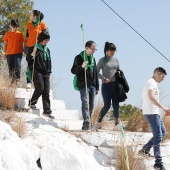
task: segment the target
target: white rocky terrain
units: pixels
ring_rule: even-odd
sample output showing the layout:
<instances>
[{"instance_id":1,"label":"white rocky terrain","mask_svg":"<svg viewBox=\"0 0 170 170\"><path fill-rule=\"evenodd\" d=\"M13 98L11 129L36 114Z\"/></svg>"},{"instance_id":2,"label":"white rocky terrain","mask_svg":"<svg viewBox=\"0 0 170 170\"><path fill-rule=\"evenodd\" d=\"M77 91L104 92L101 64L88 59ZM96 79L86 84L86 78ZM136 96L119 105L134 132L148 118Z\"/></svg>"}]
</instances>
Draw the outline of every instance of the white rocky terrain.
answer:
<instances>
[{"instance_id":1,"label":"white rocky terrain","mask_svg":"<svg viewBox=\"0 0 170 170\"><path fill-rule=\"evenodd\" d=\"M115 131L107 129L96 132L90 132L92 131L85 132L81 131L82 120L79 120L78 110L66 110L64 101L60 100L54 100L51 93L51 101L53 114L57 119L51 120L42 116L42 109L41 98L36 106L40 110L25 112L17 112L16 115L22 118L26 126L26 130L25 134L22 138L18 137L17 133L13 131L9 125L2 121L0 121L0 170L77 170L116 170L116 165L119 160L119 156L122 145L121 142L122 136L120 131ZM151 133L125 132L125 141L127 146L132 152L136 153L136 166L134 170L153 170L154 157L145 158L137 155L137 153L144 143L150 139L152 135ZM17 89L16 97L18 107L24 109L28 109L28 101L30 96L30 92L23 89ZM167 170L170 169L170 142L168 141L162 143L162 152L164 164ZM69 131L67 132L63 131L62 129ZM9 114L7 110L5 114Z\"/></svg>"}]
</instances>

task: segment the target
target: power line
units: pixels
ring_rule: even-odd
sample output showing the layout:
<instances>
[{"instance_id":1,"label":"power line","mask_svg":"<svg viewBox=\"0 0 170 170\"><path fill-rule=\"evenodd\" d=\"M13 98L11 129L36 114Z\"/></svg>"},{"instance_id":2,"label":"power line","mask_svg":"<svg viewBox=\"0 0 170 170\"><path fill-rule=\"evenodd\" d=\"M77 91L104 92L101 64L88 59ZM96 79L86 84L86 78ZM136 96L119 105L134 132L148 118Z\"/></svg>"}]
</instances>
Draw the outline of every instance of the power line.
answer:
<instances>
[{"instance_id":1,"label":"power line","mask_svg":"<svg viewBox=\"0 0 170 170\"><path fill-rule=\"evenodd\" d=\"M147 40L137 31L127 22L112 8L103 0L102 1L106 6L112 10L112 12L113 12L124 22L136 33L146 42L154 49L163 57L168 61L170 62L170 60L166 57L164 56L166 55L164 55L155 47Z\"/></svg>"}]
</instances>

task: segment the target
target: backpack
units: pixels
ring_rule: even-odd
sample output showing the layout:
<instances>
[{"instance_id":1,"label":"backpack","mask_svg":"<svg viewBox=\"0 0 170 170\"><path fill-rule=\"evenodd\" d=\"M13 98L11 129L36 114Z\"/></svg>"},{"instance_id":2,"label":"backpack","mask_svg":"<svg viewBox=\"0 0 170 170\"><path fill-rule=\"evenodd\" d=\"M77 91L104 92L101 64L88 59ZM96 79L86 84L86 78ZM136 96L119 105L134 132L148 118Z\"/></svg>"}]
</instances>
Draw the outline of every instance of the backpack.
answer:
<instances>
[{"instance_id":1,"label":"backpack","mask_svg":"<svg viewBox=\"0 0 170 170\"><path fill-rule=\"evenodd\" d=\"M77 79L78 81L77 76L78 75L75 75L73 81L73 86L75 90L79 91L79 89L77 85Z\"/></svg>"}]
</instances>

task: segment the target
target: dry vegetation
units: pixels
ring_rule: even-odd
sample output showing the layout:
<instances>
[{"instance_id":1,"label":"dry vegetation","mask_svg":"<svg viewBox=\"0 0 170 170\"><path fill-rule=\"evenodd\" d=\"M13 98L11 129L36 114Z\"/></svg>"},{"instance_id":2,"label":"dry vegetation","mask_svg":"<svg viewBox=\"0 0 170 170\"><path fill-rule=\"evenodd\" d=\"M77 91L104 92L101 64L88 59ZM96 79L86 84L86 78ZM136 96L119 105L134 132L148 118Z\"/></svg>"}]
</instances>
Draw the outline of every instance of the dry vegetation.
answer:
<instances>
[{"instance_id":1,"label":"dry vegetation","mask_svg":"<svg viewBox=\"0 0 170 170\"><path fill-rule=\"evenodd\" d=\"M67 125L63 125L65 126L61 127L61 131L62 130L66 132L69 132L69 126Z\"/></svg>"},{"instance_id":2,"label":"dry vegetation","mask_svg":"<svg viewBox=\"0 0 170 170\"><path fill-rule=\"evenodd\" d=\"M17 133L19 137L24 137L26 133L26 125L22 118L16 117L18 118L14 121L14 125L12 127L13 130Z\"/></svg>"},{"instance_id":3,"label":"dry vegetation","mask_svg":"<svg viewBox=\"0 0 170 170\"><path fill-rule=\"evenodd\" d=\"M170 139L170 116L164 116L163 119L166 131L166 135L163 139L163 141Z\"/></svg>"},{"instance_id":4,"label":"dry vegetation","mask_svg":"<svg viewBox=\"0 0 170 170\"><path fill-rule=\"evenodd\" d=\"M7 78L9 77L8 67L7 69L7 64L6 60L2 60L1 58L0 63L0 109L2 109L0 119L1 120L9 124L12 128L18 135L19 137L23 137L26 133L26 127L25 123L22 119L22 118L17 117L14 111L16 103L15 97L16 89L17 87L15 83L11 83L11 79ZM21 78L22 76L21 83L24 78L26 82L25 73L25 68L26 67L22 67ZM26 64L22 65L24 66ZM10 110L12 111L7 111Z\"/></svg>"},{"instance_id":5,"label":"dry vegetation","mask_svg":"<svg viewBox=\"0 0 170 170\"><path fill-rule=\"evenodd\" d=\"M149 125L142 114L137 113L133 113L128 120L128 123L126 127L125 128L126 130L134 132L149 132L151 131ZM163 119L166 131L166 135L163 139L163 143L166 140L170 139L170 116L166 116L166 118L164 115Z\"/></svg>"},{"instance_id":6,"label":"dry vegetation","mask_svg":"<svg viewBox=\"0 0 170 170\"><path fill-rule=\"evenodd\" d=\"M144 169L143 165L144 167L144 164L140 157L136 157L135 152L136 151L133 151L131 147L127 147L127 153L126 155L126 150L123 144L122 145L118 150L116 169L119 170L128 170L128 166L129 166L129 170L142 170Z\"/></svg>"},{"instance_id":7,"label":"dry vegetation","mask_svg":"<svg viewBox=\"0 0 170 170\"><path fill-rule=\"evenodd\" d=\"M93 127L94 125L97 121L99 116L100 111L103 107L103 103L100 101L98 101L94 108L93 113L91 117L91 123ZM102 129L105 124L104 118L103 120L100 124L99 128Z\"/></svg>"},{"instance_id":8,"label":"dry vegetation","mask_svg":"<svg viewBox=\"0 0 170 170\"><path fill-rule=\"evenodd\" d=\"M2 75L0 75L0 107L3 109L14 109L15 103L16 105L15 94L16 88L16 84L12 83L14 84L11 84L11 80L7 78Z\"/></svg>"},{"instance_id":9,"label":"dry vegetation","mask_svg":"<svg viewBox=\"0 0 170 170\"><path fill-rule=\"evenodd\" d=\"M129 117L127 126L126 127L125 126L126 130L134 132L150 132L150 129L149 125L146 121L143 115L144 114L134 112L130 117Z\"/></svg>"},{"instance_id":10,"label":"dry vegetation","mask_svg":"<svg viewBox=\"0 0 170 170\"><path fill-rule=\"evenodd\" d=\"M24 137L26 133L26 125L22 118L21 118L17 116L16 115L14 111L10 111L12 112L6 112L5 116L4 114L4 120L3 118L4 122L5 122L10 125L13 130L17 133L19 137Z\"/></svg>"}]
</instances>

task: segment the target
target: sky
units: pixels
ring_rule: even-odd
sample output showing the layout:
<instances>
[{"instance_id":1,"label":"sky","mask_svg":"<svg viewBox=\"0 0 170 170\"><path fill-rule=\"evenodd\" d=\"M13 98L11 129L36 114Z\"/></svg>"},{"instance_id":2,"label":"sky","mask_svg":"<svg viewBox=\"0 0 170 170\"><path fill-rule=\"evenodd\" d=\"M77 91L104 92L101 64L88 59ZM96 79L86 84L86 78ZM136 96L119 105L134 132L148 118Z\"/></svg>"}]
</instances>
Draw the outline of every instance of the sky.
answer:
<instances>
[{"instance_id":1,"label":"sky","mask_svg":"<svg viewBox=\"0 0 170 170\"><path fill-rule=\"evenodd\" d=\"M49 30L51 37L48 46L51 52L52 58L52 86L55 98L59 100L64 100L66 104L66 109L81 110L80 92L74 90L73 85L73 79L74 75L70 72L75 56L78 54L84 49L83 44L82 32L80 26L82 19L84 26L84 36L85 42L92 39L97 45L97 50L94 54L97 63L104 55L104 45L106 41L116 44L117 50L115 57L119 60L120 68L124 73L131 89L127 95L128 99L119 105L130 104L137 107L141 107L141 103L142 99L141 94L142 88L148 79L152 77L153 71L156 67L162 67L166 70L168 74L163 81L159 85L162 100L160 101L166 106L170 105L170 62L165 59L149 45L127 25L116 15L100 0L38 0L34 0L34 9L40 10L45 16L44 20ZM121 0L104 0L109 5L127 22L146 39L165 56L170 60L170 10L170 1L166 0L162 1L158 0L127 0L129 1ZM101 98L101 89L95 100L96 104ZM101 80L100 82L100 89L101 87Z\"/></svg>"}]
</instances>

